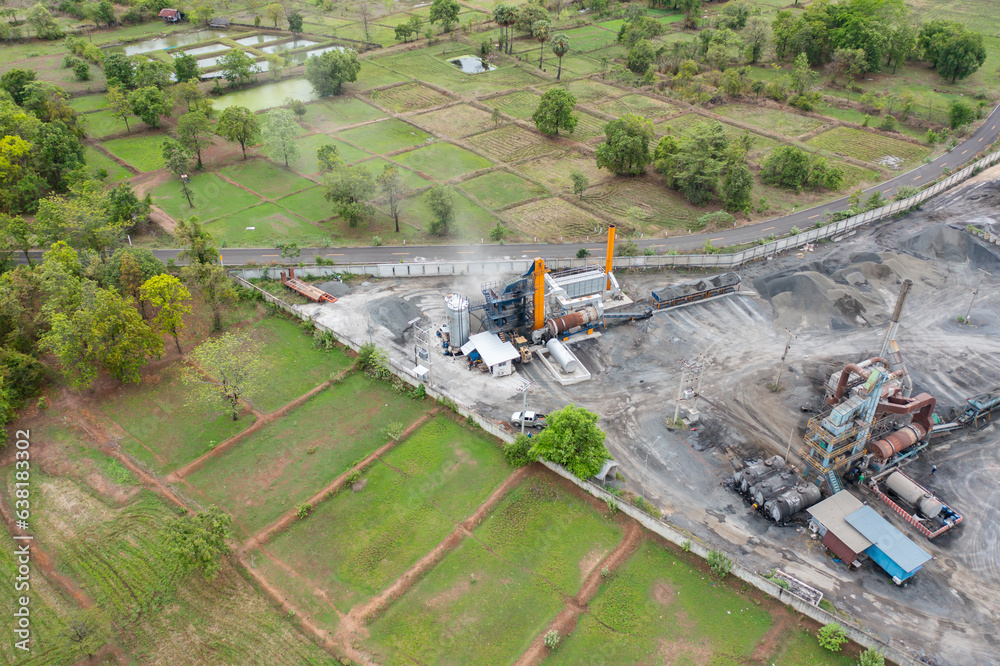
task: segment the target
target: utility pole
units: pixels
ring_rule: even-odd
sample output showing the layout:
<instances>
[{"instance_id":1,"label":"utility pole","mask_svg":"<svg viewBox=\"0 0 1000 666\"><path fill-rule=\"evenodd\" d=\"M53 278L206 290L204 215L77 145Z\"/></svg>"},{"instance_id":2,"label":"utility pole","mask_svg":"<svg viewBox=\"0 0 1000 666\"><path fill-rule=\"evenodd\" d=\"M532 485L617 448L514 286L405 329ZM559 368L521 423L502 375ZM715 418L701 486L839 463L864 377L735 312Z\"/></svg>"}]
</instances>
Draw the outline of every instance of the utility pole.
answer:
<instances>
[{"instance_id":1,"label":"utility pole","mask_svg":"<svg viewBox=\"0 0 1000 666\"><path fill-rule=\"evenodd\" d=\"M646 477L646 473L648 466L648 456L651 449L661 437L659 434L652 444L647 447L644 465L644 470L642 480L641 496L643 503L645 502L644 497L644 490Z\"/></svg>"},{"instance_id":2,"label":"utility pole","mask_svg":"<svg viewBox=\"0 0 1000 666\"><path fill-rule=\"evenodd\" d=\"M182 189L189 203L189 207L193 208L193 201L192 203L190 189L188 188L188 184L190 180L187 174L183 174L180 176L182 183Z\"/></svg>"},{"instance_id":3,"label":"utility pole","mask_svg":"<svg viewBox=\"0 0 1000 666\"><path fill-rule=\"evenodd\" d=\"M531 380L523 379L522 377L520 385L516 387L516 390L522 394L521 428L521 435L524 435L525 427L526 401L528 390L532 384Z\"/></svg>"},{"instance_id":4,"label":"utility pole","mask_svg":"<svg viewBox=\"0 0 1000 666\"><path fill-rule=\"evenodd\" d=\"M701 374L704 367L711 363L699 354L699 359L694 363L689 363L685 360L680 361L683 365L674 414L673 424L676 424L679 418L680 402L685 399L684 395L685 391L690 385L694 385L695 400L694 407L697 408L697 394L700 393L701 383Z\"/></svg>"},{"instance_id":5,"label":"utility pole","mask_svg":"<svg viewBox=\"0 0 1000 666\"><path fill-rule=\"evenodd\" d=\"M971 310L984 280L986 276L992 276L992 274L980 268L979 270L983 273L977 286L972 295L972 299L964 319L964 323L970 323Z\"/></svg>"},{"instance_id":6,"label":"utility pole","mask_svg":"<svg viewBox=\"0 0 1000 666\"><path fill-rule=\"evenodd\" d=\"M779 366L776 378L773 384L773 391L777 391L781 389L780 380L783 370L785 362L792 338L795 337L788 329L785 329L788 334L788 339L784 348L784 350L780 358Z\"/></svg>"},{"instance_id":7,"label":"utility pole","mask_svg":"<svg viewBox=\"0 0 1000 666\"><path fill-rule=\"evenodd\" d=\"M419 318L409 322L414 326L415 338L415 361L419 366L419 358L426 357L428 373L428 387L433 387L432 353L431 330L429 325L426 329L415 325Z\"/></svg>"}]
</instances>

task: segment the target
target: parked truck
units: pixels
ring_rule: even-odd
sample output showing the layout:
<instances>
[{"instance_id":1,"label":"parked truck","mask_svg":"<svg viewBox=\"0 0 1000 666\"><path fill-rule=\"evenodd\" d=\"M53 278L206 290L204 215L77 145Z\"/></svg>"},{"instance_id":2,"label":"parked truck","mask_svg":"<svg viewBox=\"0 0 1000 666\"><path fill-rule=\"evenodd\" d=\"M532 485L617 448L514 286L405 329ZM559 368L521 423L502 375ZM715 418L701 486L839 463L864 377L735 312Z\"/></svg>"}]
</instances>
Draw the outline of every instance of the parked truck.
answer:
<instances>
[{"instance_id":1,"label":"parked truck","mask_svg":"<svg viewBox=\"0 0 1000 666\"><path fill-rule=\"evenodd\" d=\"M523 423L525 427L532 427L540 430L547 426L545 414L529 411L523 413ZM512 425L516 427L521 427L522 423L522 412L514 412L511 418Z\"/></svg>"}]
</instances>

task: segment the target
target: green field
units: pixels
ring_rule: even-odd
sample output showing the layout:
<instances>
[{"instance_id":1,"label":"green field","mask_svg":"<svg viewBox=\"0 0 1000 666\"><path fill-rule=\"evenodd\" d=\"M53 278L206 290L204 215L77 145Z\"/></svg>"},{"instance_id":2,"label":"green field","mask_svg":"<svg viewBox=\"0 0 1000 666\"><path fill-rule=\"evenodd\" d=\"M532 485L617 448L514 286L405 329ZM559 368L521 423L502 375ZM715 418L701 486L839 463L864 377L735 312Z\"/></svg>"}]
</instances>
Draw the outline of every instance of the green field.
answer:
<instances>
[{"instance_id":1,"label":"green field","mask_svg":"<svg viewBox=\"0 0 1000 666\"><path fill-rule=\"evenodd\" d=\"M228 167L220 169L218 173L254 192L268 198L272 199L304 189L312 187L315 183L271 162L261 159L250 159L244 161L240 161Z\"/></svg>"},{"instance_id":2,"label":"green field","mask_svg":"<svg viewBox=\"0 0 1000 666\"><path fill-rule=\"evenodd\" d=\"M478 242L483 238L488 238L489 231L496 223L496 219L486 210L473 202L459 192L454 193L454 219L450 225L448 238L454 240L463 240L473 242ZM402 219L421 230L427 230L434 214L426 202L427 191L417 195L411 196L401 203Z\"/></svg>"},{"instance_id":3,"label":"green field","mask_svg":"<svg viewBox=\"0 0 1000 666\"><path fill-rule=\"evenodd\" d=\"M290 167L299 173L307 175L319 173L319 165L317 157L317 150L321 147L327 145L336 146L341 159L345 163L351 163L369 157L369 153L326 134L314 134L299 139L297 143L301 153L299 158L290 162ZM283 167L283 163L278 160L273 160Z\"/></svg>"},{"instance_id":4,"label":"green field","mask_svg":"<svg viewBox=\"0 0 1000 666\"><path fill-rule=\"evenodd\" d=\"M299 215L311 221L316 222L329 218L335 214L334 205L325 199L323 186L315 186L309 189L278 199L277 203L282 207Z\"/></svg>"},{"instance_id":5,"label":"green field","mask_svg":"<svg viewBox=\"0 0 1000 666\"><path fill-rule=\"evenodd\" d=\"M85 159L87 165L95 175L99 170L103 169L108 172L108 183L114 183L131 177L132 173L126 168L96 148L89 146L85 146Z\"/></svg>"},{"instance_id":6,"label":"green field","mask_svg":"<svg viewBox=\"0 0 1000 666\"><path fill-rule=\"evenodd\" d=\"M824 122L808 116L772 109L741 105L728 105L712 108L713 112L728 117L792 138L799 136L823 126Z\"/></svg>"},{"instance_id":7,"label":"green field","mask_svg":"<svg viewBox=\"0 0 1000 666\"><path fill-rule=\"evenodd\" d=\"M102 94L89 95L76 97L70 100L70 107L79 113L86 113L103 109L107 107L107 102L106 95Z\"/></svg>"},{"instance_id":8,"label":"green field","mask_svg":"<svg viewBox=\"0 0 1000 666\"><path fill-rule=\"evenodd\" d=\"M929 148L857 129L838 127L811 138L807 143L821 149L848 156L873 164L887 157L895 157L902 160L901 169L910 169L916 167L930 152Z\"/></svg>"},{"instance_id":9,"label":"green field","mask_svg":"<svg viewBox=\"0 0 1000 666\"><path fill-rule=\"evenodd\" d=\"M122 138L106 141L103 144L106 149L139 171L154 171L164 167L162 152L163 136L152 136Z\"/></svg>"},{"instance_id":10,"label":"green field","mask_svg":"<svg viewBox=\"0 0 1000 666\"><path fill-rule=\"evenodd\" d=\"M320 245L325 235L324 231L275 203L265 202L252 207L213 221L206 227L227 245L249 247L273 247L287 243L294 243L300 246ZM274 259L280 258L280 254L275 254Z\"/></svg>"},{"instance_id":11,"label":"green field","mask_svg":"<svg viewBox=\"0 0 1000 666\"><path fill-rule=\"evenodd\" d=\"M331 131L345 126L366 122L384 117L384 113L378 109L356 98L323 100L309 104L307 114L303 119L304 123L323 132Z\"/></svg>"},{"instance_id":12,"label":"green field","mask_svg":"<svg viewBox=\"0 0 1000 666\"><path fill-rule=\"evenodd\" d=\"M155 189L152 194L155 203L175 219L196 215L203 223L250 207L261 202L258 197L240 188L225 181L213 172L203 172L192 175L188 187L191 193L191 206L182 190L181 181L172 179Z\"/></svg>"},{"instance_id":13,"label":"green field","mask_svg":"<svg viewBox=\"0 0 1000 666\"><path fill-rule=\"evenodd\" d=\"M385 154L422 144L432 137L422 130L410 124L394 118L343 131L338 134L341 139L356 146L363 146L372 153Z\"/></svg>"},{"instance_id":14,"label":"green field","mask_svg":"<svg viewBox=\"0 0 1000 666\"><path fill-rule=\"evenodd\" d=\"M502 208L530 198L546 194L546 189L508 171L494 171L464 182L461 186L463 190L491 208Z\"/></svg>"},{"instance_id":15,"label":"green field","mask_svg":"<svg viewBox=\"0 0 1000 666\"><path fill-rule=\"evenodd\" d=\"M431 174L440 180L447 180L463 174L492 166L492 162L463 148L447 142L438 142L393 156L393 160L420 173Z\"/></svg>"}]
</instances>

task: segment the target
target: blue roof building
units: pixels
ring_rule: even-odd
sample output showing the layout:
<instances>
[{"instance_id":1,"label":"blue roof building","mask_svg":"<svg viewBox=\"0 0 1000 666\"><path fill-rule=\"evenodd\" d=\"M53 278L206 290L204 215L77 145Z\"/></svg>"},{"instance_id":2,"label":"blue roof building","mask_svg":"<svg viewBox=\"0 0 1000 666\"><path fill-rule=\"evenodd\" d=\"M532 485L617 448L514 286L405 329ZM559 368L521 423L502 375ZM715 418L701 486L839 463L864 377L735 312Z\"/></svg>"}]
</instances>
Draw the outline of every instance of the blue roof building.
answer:
<instances>
[{"instance_id":1,"label":"blue roof building","mask_svg":"<svg viewBox=\"0 0 1000 666\"><path fill-rule=\"evenodd\" d=\"M925 564L932 556L918 546L869 506L864 506L845 517L846 522L872 544L864 552L891 576L897 585L909 578Z\"/></svg>"}]
</instances>

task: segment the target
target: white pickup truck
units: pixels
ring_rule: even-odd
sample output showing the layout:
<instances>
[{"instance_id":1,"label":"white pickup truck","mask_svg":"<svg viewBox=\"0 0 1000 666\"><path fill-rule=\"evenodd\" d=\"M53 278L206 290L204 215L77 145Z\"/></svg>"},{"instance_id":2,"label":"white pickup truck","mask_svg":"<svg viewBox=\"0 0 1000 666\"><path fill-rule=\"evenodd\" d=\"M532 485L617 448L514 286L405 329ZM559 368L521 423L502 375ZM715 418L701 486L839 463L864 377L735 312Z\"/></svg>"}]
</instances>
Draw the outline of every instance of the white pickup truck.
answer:
<instances>
[{"instance_id":1,"label":"white pickup truck","mask_svg":"<svg viewBox=\"0 0 1000 666\"><path fill-rule=\"evenodd\" d=\"M523 418L524 427L532 427L540 430L546 427L546 414L537 413L529 411L524 413ZM522 423L522 412L514 412L511 418L512 425L516 427L521 427Z\"/></svg>"}]
</instances>

